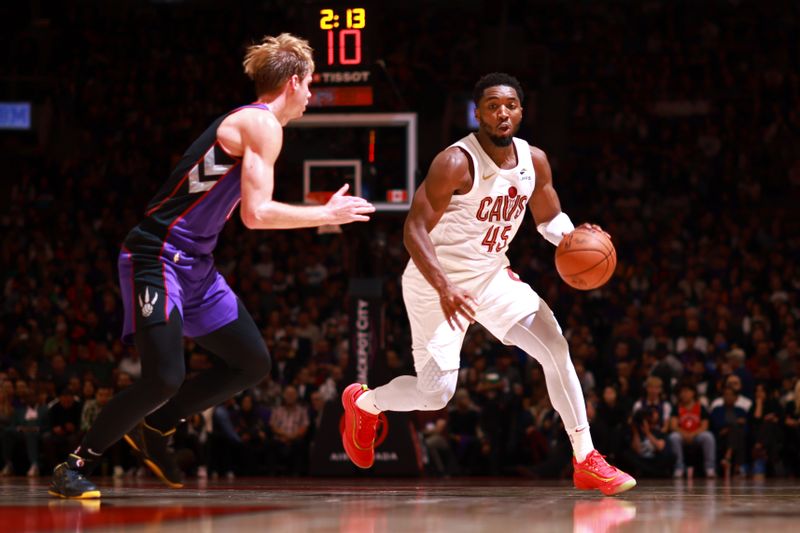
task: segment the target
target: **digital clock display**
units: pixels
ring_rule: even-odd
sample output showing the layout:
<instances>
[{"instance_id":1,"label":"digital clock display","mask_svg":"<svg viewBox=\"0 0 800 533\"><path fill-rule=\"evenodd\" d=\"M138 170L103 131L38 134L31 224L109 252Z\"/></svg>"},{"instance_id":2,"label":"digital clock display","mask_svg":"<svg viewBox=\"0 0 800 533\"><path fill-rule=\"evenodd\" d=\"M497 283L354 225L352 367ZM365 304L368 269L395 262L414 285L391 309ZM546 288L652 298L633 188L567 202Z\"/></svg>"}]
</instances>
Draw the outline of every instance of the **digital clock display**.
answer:
<instances>
[{"instance_id":1,"label":"digital clock display","mask_svg":"<svg viewBox=\"0 0 800 533\"><path fill-rule=\"evenodd\" d=\"M314 49L316 70L313 76L314 87L309 105L313 107L329 108L336 107L368 107L374 104L372 81L371 81L374 58L372 54L372 36L375 32L378 19L369 16L375 12L367 0L308 0L305 15L310 43Z\"/></svg>"},{"instance_id":2,"label":"digital clock display","mask_svg":"<svg viewBox=\"0 0 800 533\"><path fill-rule=\"evenodd\" d=\"M356 8L352 9L346 9L345 27L348 29L363 29L366 25L366 10L363 8ZM336 13L333 9L322 9L320 12L320 18L319 25L320 29L327 30L335 29L340 27L340 15Z\"/></svg>"},{"instance_id":3,"label":"digital clock display","mask_svg":"<svg viewBox=\"0 0 800 533\"><path fill-rule=\"evenodd\" d=\"M343 12L328 8L319 10L319 28L326 31L326 65L357 66L363 62L362 46L362 29L366 29L367 17L366 8L347 8Z\"/></svg>"}]
</instances>

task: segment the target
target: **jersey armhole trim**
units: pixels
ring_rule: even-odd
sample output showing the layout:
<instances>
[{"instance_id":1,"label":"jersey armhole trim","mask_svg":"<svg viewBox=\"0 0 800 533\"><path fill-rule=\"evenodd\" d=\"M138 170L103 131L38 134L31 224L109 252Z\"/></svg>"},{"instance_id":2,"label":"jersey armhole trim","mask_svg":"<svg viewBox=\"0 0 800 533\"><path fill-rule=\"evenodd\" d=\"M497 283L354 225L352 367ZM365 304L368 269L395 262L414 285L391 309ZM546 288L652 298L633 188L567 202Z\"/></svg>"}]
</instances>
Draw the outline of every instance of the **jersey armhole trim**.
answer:
<instances>
[{"instance_id":1,"label":"jersey armhole trim","mask_svg":"<svg viewBox=\"0 0 800 533\"><path fill-rule=\"evenodd\" d=\"M530 165L530 171L532 175L533 187L526 206L530 207L536 189L537 175L531 152L531 145L525 139L515 138L515 142L518 142L517 149L519 161L519 169L525 169L529 163ZM525 155L520 155L521 153Z\"/></svg>"},{"instance_id":2,"label":"jersey armhole trim","mask_svg":"<svg viewBox=\"0 0 800 533\"><path fill-rule=\"evenodd\" d=\"M455 147L468 155L472 168L472 184L470 190L463 194L453 194L454 197L463 198L470 197L478 187L478 177L480 170L476 156L471 151L465 143L460 141L451 145L451 147Z\"/></svg>"}]
</instances>

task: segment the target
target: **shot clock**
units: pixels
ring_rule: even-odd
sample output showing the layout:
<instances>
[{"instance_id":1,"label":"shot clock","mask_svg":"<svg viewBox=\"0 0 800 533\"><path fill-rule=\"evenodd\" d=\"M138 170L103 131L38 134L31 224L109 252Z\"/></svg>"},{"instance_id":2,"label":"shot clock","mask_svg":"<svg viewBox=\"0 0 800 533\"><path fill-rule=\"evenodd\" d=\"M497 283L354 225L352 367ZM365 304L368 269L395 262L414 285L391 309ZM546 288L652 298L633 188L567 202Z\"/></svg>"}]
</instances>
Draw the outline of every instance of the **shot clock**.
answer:
<instances>
[{"instance_id":1,"label":"shot clock","mask_svg":"<svg viewBox=\"0 0 800 533\"><path fill-rule=\"evenodd\" d=\"M307 35L314 49L316 68L312 88L312 98L309 105L313 107L371 107L374 99L371 81L373 60L371 56L370 36L372 30L369 5L353 2L358 5L319 3L315 2L307 8L306 19L313 22Z\"/></svg>"},{"instance_id":2,"label":"shot clock","mask_svg":"<svg viewBox=\"0 0 800 533\"><path fill-rule=\"evenodd\" d=\"M340 21L341 16L332 9L320 9L319 28L327 31L326 57L328 66L335 65L360 65L362 61L362 30L366 25L366 8L345 9L345 20L343 25Z\"/></svg>"}]
</instances>

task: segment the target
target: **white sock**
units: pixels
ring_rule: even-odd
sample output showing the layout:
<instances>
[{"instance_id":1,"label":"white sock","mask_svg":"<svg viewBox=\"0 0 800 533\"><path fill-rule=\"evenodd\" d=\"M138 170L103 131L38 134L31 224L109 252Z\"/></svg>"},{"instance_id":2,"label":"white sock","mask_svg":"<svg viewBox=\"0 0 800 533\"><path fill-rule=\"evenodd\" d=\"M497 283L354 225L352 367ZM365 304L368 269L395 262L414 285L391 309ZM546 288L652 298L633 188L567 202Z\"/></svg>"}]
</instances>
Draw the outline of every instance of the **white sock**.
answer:
<instances>
[{"instance_id":1,"label":"white sock","mask_svg":"<svg viewBox=\"0 0 800 533\"><path fill-rule=\"evenodd\" d=\"M369 390L359 396L355 402L357 407L369 413L376 415L382 412L374 403L374 390Z\"/></svg>"},{"instance_id":2,"label":"white sock","mask_svg":"<svg viewBox=\"0 0 800 533\"><path fill-rule=\"evenodd\" d=\"M564 423L565 428L575 428L567 430L577 462L582 462L594 448L590 434L583 393L569 354L569 347L552 312L542 301L539 310L534 314L525 317L511 327L505 336L505 343L517 346L536 359L542 366L548 391L552 404Z\"/></svg>"},{"instance_id":3,"label":"white sock","mask_svg":"<svg viewBox=\"0 0 800 533\"><path fill-rule=\"evenodd\" d=\"M567 432L572 444L574 454L576 461L580 463L584 461L586 457L594 448L590 432L590 427L586 425Z\"/></svg>"}]
</instances>

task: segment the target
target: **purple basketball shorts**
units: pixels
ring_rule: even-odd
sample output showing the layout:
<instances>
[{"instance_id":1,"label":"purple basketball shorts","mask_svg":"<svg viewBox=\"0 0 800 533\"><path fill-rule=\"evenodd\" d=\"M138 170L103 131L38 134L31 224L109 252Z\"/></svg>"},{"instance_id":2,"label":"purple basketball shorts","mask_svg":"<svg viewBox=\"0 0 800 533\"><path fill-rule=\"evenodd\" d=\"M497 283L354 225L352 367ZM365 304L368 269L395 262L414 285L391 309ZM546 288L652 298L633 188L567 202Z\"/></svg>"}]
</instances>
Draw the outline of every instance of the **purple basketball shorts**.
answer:
<instances>
[{"instance_id":1,"label":"purple basketball shorts","mask_svg":"<svg viewBox=\"0 0 800 533\"><path fill-rule=\"evenodd\" d=\"M211 255L191 256L166 243L159 256L140 254L123 249L118 260L121 293L124 309L124 322L122 340L127 343L132 343L133 334L138 330L153 325L167 322L173 308L177 308L183 320L184 334L189 337L203 336L237 319L238 315L236 295L216 269Z\"/></svg>"}]
</instances>

